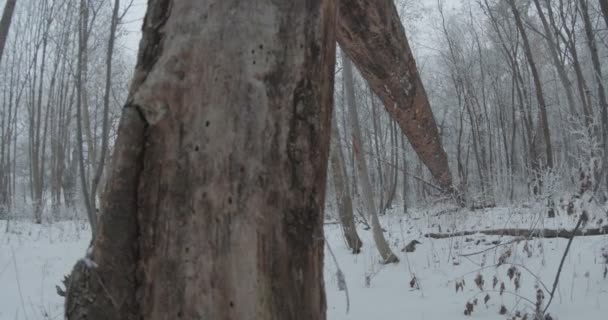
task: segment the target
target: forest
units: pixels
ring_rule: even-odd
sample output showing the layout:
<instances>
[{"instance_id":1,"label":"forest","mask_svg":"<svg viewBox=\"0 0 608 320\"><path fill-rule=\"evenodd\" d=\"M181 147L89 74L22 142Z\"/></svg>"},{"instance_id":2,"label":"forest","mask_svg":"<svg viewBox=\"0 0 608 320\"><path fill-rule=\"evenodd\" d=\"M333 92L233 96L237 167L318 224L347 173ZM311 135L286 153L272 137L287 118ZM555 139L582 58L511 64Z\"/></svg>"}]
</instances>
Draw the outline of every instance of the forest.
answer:
<instances>
[{"instance_id":1,"label":"forest","mask_svg":"<svg viewBox=\"0 0 608 320\"><path fill-rule=\"evenodd\" d=\"M608 0L111 0L0 0L0 319L218 319L530 319L605 319L608 307L608 207L608 15Z\"/></svg>"}]
</instances>

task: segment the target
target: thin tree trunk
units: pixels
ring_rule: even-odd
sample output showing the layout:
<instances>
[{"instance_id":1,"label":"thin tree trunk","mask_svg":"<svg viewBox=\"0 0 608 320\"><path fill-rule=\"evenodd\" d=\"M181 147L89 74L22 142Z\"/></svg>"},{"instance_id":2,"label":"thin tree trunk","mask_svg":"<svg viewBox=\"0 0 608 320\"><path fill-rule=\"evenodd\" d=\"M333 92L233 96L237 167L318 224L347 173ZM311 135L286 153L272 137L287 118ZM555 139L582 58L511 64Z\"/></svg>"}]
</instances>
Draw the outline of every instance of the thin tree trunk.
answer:
<instances>
[{"instance_id":1,"label":"thin tree trunk","mask_svg":"<svg viewBox=\"0 0 608 320\"><path fill-rule=\"evenodd\" d=\"M596 81L601 115L602 145L603 153L605 159L608 155L608 103L603 82L602 70L592 24L588 10L588 5L586 0L579 0L580 10L583 17L585 32L587 38L592 60L594 77ZM601 183L601 179L606 177L599 177L597 183ZM602 164L606 167L606 163ZM608 185L608 178L606 182Z\"/></svg>"},{"instance_id":2,"label":"thin tree trunk","mask_svg":"<svg viewBox=\"0 0 608 320\"><path fill-rule=\"evenodd\" d=\"M606 27L608 27L608 0L599 0L600 6L602 13L604 21L605 21Z\"/></svg>"},{"instance_id":3,"label":"thin tree trunk","mask_svg":"<svg viewBox=\"0 0 608 320\"><path fill-rule=\"evenodd\" d=\"M356 229L354 218L352 200L349 188L348 178L343 154L341 144L341 137L335 115L332 118L332 141L330 149L330 161L333 175L338 213L347 243L353 254L360 253L362 243Z\"/></svg>"},{"instance_id":4,"label":"thin tree trunk","mask_svg":"<svg viewBox=\"0 0 608 320\"><path fill-rule=\"evenodd\" d=\"M357 108L354 93L354 81L352 71L352 65L348 58L343 57L343 77L345 84L347 105L352 131L352 140L356 163L357 171L361 188L364 206L370 218L372 225L372 231L375 244L385 264L398 262L399 260L392 251L384 236L383 231L378 216L378 208L375 203L373 195L373 189L370 181L368 168L363 151L362 136L357 113Z\"/></svg>"},{"instance_id":5,"label":"thin tree trunk","mask_svg":"<svg viewBox=\"0 0 608 320\"><path fill-rule=\"evenodd\" d=\"M0 20L0 61L1 61L3 54L4 49L8 35L13 15L16 4L16 0L7 0L5 6L2 17Z\"/></svg>"},{"instance_id":6,"label":"thin tree trunk","mask_svg":"<svg viewBox=\"0 0 608 320\"><path fill-rule=\"evenodd\" d=\"M406 148L405 137L402 133L401 137L402 159L403 171L402 175L403 183L402 191L403 213L407 213L408 209L408 190L409 192L407 174L408 174L407 165Z\"/></svg>"},{"instance_id":7,"label":"thin tree trunk","mask_svg":"<svg viewBox=\"0 0 608 320\"><path fill-rule=\"evenodd\" d=\"M79 173L84 203L91 229L93 240L96 236L97 232L97 214L94 210L91 203L91 198L89 195L87 179L87 172L85 167L83 141L83 108L87 108L84 102L84 87L83 74L85 70L86 58L85 52L87 49L86 39L87 25L87 7L86 0L80 0L79 29L78 27L79 40L77 68L76 74L77 102L76 118L77 124L77 140Z\"/></svg>"},{"instance_id":8,"label":"thin tree trunk","mask_svg":"<svg viewBox=\"0 0 608 320\"><path fill-rule=\"evenodd\" d=\"M389 120L390 126L390 147L391 145L390 154L390 158L392 162L388 167L388 174L387 181L390 177L390 183L388 186L386 199L383 211L390 209L395 198L398 180L398 170L399 156L397 151L398 147L397 130L395 120Z\"/></svg>"},{"instance_id":9,"label":"thin tree trunk","mask_svg":"<svg viewBox=\"0 0 608 320\"><path fill-rule=\"evenodd\" d=\"M523 45L533 79L536 92L536 96L538 103L543 135L545 144L546 164L547 168L552 169L553 167L553 159L551 139L547 113L545 100L543 92L541 79L535 63L533 54L531 49L526 31L518 9L517 8L514 0L508 0L510 6L515 19L516 25L522 38Z\"/></svg>"},{"instance_id":10,"label":"thin tree trunk","mask_svg":"<svg viewBox=\"0 0 608 320\"><path fill-rule=\"evenodd\" d=\"M369 143L374 145L375 155L375 160L377 171L378 179L379 209L382 214L384 213L385 201L386 201L385 192L385 186L386 182L384 178L383 169L381 164L383 159L383 154L381 151L379 139L381 132L379 125L379 119L377 107L373 94L372 90L370 88L370 95L372 116L373 138L374 138L372 142L371 136ZM381 149L384 151L384 148Z\"/></svg>"},{"instance_id":11,"label":"thin tree trunk","mask_svg":"<svg viewBox=\"0 0 608 320\"><path fill-rule=\"evenodd\" d=\"M71 275L66 304L66 319L295 319L325 319L326 305L323 289L323 211L330 132L335 51L335 6L333 1L291 1L162 0L149 2L137 65L128 100L123 110L97 236L86 258L77 263Z\"/></svg>"},{"instance_id":12,"label":"thin tree trunk","mask_svg":"<svg viewBox=\"0 0 608 320\"><path fill-rule=\"evenodd\" d=\"M558 48L551 29L540 4L540 0L533 0L542 24L545 38L548 44L549 52L561 83L564 88L564 92L566 96L570 114L573 116L577 115L572 87L572 85L567 75L564 65L560 60L558 54Z\"/></svg>"},{"instance_id":13,"label":"thin tree trunk","mask_svg":"<svg viewBox=\"0 0 608 320\"><path fill-rule=\"evenodd\" d=\"M102 135L100 155L92 183L91 182L90 202L92 206L97 207L96 202L96 196L104 169L109 142L109 119L110 97L112 73L112 61L116 31L118 23L118 13L120 5L120 0L115 0L111 21L110 32L106 57L106 73L103 112ZM92 164L96 164L94 160Z\"/></svg>"},{"instance_id":14,"label":"thin tree trunk","mask_svg":"<svg viewBox=\"0 0 608 320\"><path fill-rule=\"evenodd\" d=\"M591 106L591 100L584 75L583 74L582 67L578 57L578 51L575 39L575 32L564 23L560 26L558 26L554 16L554 12L551 6L551 0L545 0L546 5L548 12L549 21L556 35L560 37L564 43L570 55L571 64L574 70L577 81L577 86L584 116L584 122L590 134L593 135L592 124L593 126L593 110ZM565 13L563 12L563 8L560 4L560 14L561 20L565 20ZM561 32L564 31L566 35Z\"/></svg>"}]
</instances>

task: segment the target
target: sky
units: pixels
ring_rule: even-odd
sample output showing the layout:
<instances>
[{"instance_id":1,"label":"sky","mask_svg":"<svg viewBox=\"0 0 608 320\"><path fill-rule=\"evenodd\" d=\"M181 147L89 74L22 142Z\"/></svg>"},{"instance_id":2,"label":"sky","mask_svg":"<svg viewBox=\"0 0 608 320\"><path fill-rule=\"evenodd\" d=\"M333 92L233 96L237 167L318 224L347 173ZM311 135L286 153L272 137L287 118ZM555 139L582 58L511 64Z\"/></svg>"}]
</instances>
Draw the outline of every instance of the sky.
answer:
<instances>
[{"instance_id":1,"label":"sky","mask_svg":"<svg viewBox=\"0 0 608 320\"><path fill-rule=\"evenodd\" d=\"M136 57L141 37L141 28L147 5L147 0L133 0L133 2L122 21L122 28L126 33L125 37L121 40L122 44L127 48L127 52L134 57ZM123 0L124 4L125 6L129 3Z\"/></svg>"}]
</instances>

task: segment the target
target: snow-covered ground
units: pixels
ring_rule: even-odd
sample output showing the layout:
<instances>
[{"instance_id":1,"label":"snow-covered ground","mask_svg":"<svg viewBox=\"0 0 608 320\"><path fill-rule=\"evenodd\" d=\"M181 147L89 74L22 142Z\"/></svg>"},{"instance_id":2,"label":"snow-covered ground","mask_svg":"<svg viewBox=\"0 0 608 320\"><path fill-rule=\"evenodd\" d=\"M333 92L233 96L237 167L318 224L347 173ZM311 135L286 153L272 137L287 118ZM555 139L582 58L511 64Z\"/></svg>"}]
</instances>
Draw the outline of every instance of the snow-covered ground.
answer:
<instances>
[{"instance_id":1,"label":"snow-covered ground","mask_svg":"<svg viewBox=\"0 0 608 320\"><path fill-rule=\"evenodd\" d=\"M438 239L424 238L426 232L449 232L495 228L526 228L531 226L572 229L577 219L562 213L555 219L548 219L543 211L537 208L500 208L470 212L436 209L430 210L414 210L406 215L401 214L401 209L382 217L382 224L387 229L386 236L401 261L397 264L382 266L373 244L370 231L358 230L365 244L361 254L353 255L346 249L339 224L326 224L326 237L345 276L349 297L350 311L346 312L346 297L344 291L339 290L335 264L328 251L325 262L325 274L329 320L407 319L434 320L457 319L510 319L518 312L533 311L538 287L544 292L544 304L548 299L552 285L568 239L533 239L510 243L513 237L475 235ZM89 240L85 222L61 222L39 226L31 223L11 221L7 233L6 221L0 221L0 320L29 319L62 319L62 299L56 293L55 287L77 259L83 256ZM603 277L605 261L602 257L602 248L608 246L608 236L588 236L575 238L564 266L556 294L549 311L559 319L605 319L608 312L608 280ZM401 248L414 239L421 242L412 253L401 252ZM466 302L473 303L476 298L477 302L470 317L464 315ZM483 277L483 292L474 282L479 273ZM456 292L456 284L464 280L464 289ZM520 289L515 288L514 280L519 272ZM508 269L512 267L515 275L512 281L508 276ZM503 254L506 258L503 265L495 267ZM508 314L500 316L499 311L503 304ZM415 276L417 284L412 289L410 283ZM504 293L499 295L502 281L505 285ZM491 298L485 305L484 300L487 294ZM493 289L494 276L498 282Z\"/></svg>"},{"instance_id":2,"label":"snow-covered ground","mask_svg":"<svg viewBox=\"0 0 608 320\"><path fill-rule=\"evenodd\" d=\"M57 295L55 286L61 284L64 275L68 273L73 265L79 258L83 257L90 238L90 232L85 222L81 221L76 222L72 221L41 225L37 225L29 222L11 221L7 230L6 221L2 220L0 224L0 320L11 320L24 319L28 320L49 319L63 319L63 306L61 297Z\"/></svg>"}]
</instances>

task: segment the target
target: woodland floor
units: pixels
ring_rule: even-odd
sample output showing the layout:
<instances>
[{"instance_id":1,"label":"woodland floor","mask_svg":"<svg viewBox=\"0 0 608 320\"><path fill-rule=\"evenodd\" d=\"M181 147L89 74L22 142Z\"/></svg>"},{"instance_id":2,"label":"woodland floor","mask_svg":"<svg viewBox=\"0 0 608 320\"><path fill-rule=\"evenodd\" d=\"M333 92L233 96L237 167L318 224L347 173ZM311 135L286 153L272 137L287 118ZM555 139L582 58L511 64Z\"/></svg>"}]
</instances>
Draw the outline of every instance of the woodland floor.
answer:
<instances>
[{"instance_id":1,"label":"woodland floor","mask_svg":"<svg viewBox=\"0 0 608 320\"><path fill-rule=\"evenodd\" d=\"M388 240L402 262L391 265L381 265L372 241L370 231L359 229L364 245L361 255L352 255L346 248L339 224L326 224L326 237L345 276L350 302L348 314L345 292L339 290L335 263L326 249L325 274L329 320L411 319L430 320L469 319L509 319L517 312L532 312L536 301L536 286L551 290L559 264L568 240L560 238L549 239L535 238L513 242L513 237L475 235L436 239L424 238L425 233L506 228L523 228L572 229L576 223L576 217L560 212L556 218L548 219L542 209L533 208L497 208L472 212L443 210L439 208L424 210L412 210L405 216L398 207L381 218ZM0 221L0 320L29 319L62 319L62 298L57 295L55 288L77 259L84 255L89 239L86 223L73 221L36 225L27 222L11 221L7 229L6 221ZM549 311L559 319L605 319L608 312L608 279L604 278L605 261L601 249L608 246L608 236L575 237L565 262L556 294ZM507 275L507 270L515 264L521 275L520 288L516 291L514 283ZM414 239L421 242L412 253L401 252L401 248ZM479 299L470 317L464 315L465 303ZM475 279L479 273L484 279L483 292L475 285ZM511 253L503 265L496 267L500 257L509 249ZM456 293L456 281L465 281L464 290ZM410 283L415 275L419 289L411 288ZM502 304L507 309L507 315L498 315ZM505 282L505 291L501 297L499 291L501 282ZM460 256L485 250L485 254ZM589 228L597 226L597 220L589 222ZM486 306L483 299L486 295L491 296ZM492 288L495 275L498 281L496 288ZM545 304L550 295L545 292Z\"/></svg>"}]
</instances>

